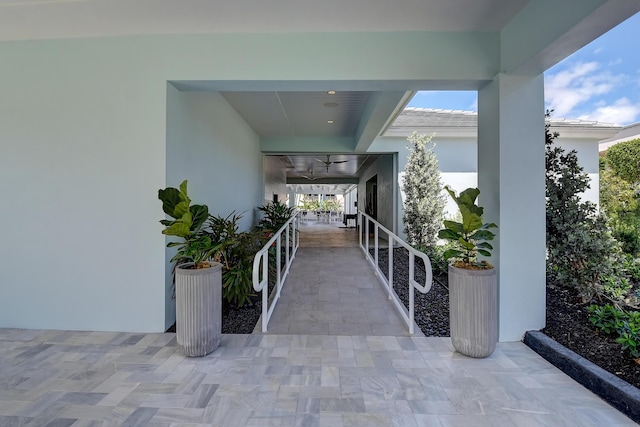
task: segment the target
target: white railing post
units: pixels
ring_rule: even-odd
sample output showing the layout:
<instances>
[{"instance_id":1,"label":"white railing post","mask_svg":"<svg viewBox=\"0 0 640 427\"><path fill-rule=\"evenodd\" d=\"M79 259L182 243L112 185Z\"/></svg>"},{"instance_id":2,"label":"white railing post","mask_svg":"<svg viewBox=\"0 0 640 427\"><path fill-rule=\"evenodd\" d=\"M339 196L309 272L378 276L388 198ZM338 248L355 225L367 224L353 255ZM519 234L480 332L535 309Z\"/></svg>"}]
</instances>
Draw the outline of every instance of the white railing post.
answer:
<instances>
[{"instance_id":1,"label":"white railing post","mask_svg":"<svg viewBox=\"0 0 640 427\"><path fill-rule=\"evenodd\" d=\"M281 284L281 235L280 232L277 236L276 241L276 284L278 294L280 292Z\"/></svg>"},{"instance_id":2,"label":"white railing post","mask_svg":"<svg viewBox=\"0 0 640 427\"><path fill-rule=\"evenodd\" d=\"M409 330L410 334L414 334L414 315L415 311L414 302L414 288L413 284L415 268L415 257L413 253L409 251L409 281L408 285L409 297Z\"/></svg>"},{"instance_id":3,"label":"white railing post","mask_svg":"<svg viewBox=\"0 0 640 427\"><path fill-rule=\"evenodd\" d=\"M268 316L268 279L269 275L268 266L268 252L262 255L263 283L266 282L267 286L264 287L262 291L262 332L266 332L269 319Z\"/></svg>"},{"instance_id":4,"label":"white railing post","mask_svg":"<svg viewBox=\"0 0 640 427\"><path fill-rule=\"evenodd\" d=\"M363 230L364 230L362 226L363 222L362 221L363 217L361 213L361 212L358 211L357 218L358 224L360 224L360 227L358 228L356 223L359 239L359 246L362 247L362 236Z\"/></svg>"},{"instance_id":5,"label":"white railing post","mask_svg":"<svg viewBox=\"0 0 640 427\"><path fill-rule=\"evenodd\" d=\"M393 286L393 238L389 235L388 260L388 294L389 292L388 298L390 299L392 298Z\"/></svg>"},{"instance_id":6,"label":"white railing post","mask_svg":"<svg viewBox=\"0 0 640 427\"><path fill-rule=\"evenodd\" d=\"M378 266L378 254L379 250L378 245L378 232L379 228L378 228L377 224L374 224L374 251L375 261L375 265Z\"/></svg>"},{"instance_id":7,"label":"white railing post","mask_svg":"<svg viewBox=\"0 0 640 427\"><path fill-rule=\"evenodd\" d=\"M289 259L289 255L290 249L289 251L290 239L290 225L288 225L286 231L286 236L285 257L287 265L288 263Z\"/></svg>"},{"instance_id":8,"label":"white railing post","mask_svg":"<svg viewBox=\"0 0 640 427\"><path fill-rule=\"evenodd\" d=\"M365 223L366 223L364 228L365 234L365 248L368 255L369 251L369 222L368 217L369 216L365 217Z\"/></svg>"}]
</instances>

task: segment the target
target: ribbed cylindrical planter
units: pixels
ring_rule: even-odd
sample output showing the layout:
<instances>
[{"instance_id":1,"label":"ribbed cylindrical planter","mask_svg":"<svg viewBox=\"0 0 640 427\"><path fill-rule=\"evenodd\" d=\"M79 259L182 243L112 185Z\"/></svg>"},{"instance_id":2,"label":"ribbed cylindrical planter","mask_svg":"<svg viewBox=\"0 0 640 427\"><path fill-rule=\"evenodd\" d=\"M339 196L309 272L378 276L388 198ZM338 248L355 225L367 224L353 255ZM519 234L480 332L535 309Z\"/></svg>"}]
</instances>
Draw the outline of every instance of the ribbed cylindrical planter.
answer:
<instances>
[{"instance_id":1,"label":"ribbed cylindrical planter","mask_svg":"<svg viewBox=\"0 0 640 427\"><path fill-rule=\"evenodd\" d=\"M221 336L222 284L222 267L220 263L211 262L211 268L195 269L188 268L192 263L182 264L176 270L176 336L179 349L183 354L189 357L199 357L212 353L219 345Z\"/></svg>"},{"instance_id":2,"label":"ribbed cylindrical planter","mask_svg":"<svg viewBox=\"0 0 640 427\"><path fill-rule=\"evenodd\" d=\"M482 358L491 355L495 349L498 338L497 295L497 277L495 268L479 270L462 269L450 266L448 272L450 307L450 332L452 344L457 351L464 355L476 358Z\"/></svg>"}]
</instances>

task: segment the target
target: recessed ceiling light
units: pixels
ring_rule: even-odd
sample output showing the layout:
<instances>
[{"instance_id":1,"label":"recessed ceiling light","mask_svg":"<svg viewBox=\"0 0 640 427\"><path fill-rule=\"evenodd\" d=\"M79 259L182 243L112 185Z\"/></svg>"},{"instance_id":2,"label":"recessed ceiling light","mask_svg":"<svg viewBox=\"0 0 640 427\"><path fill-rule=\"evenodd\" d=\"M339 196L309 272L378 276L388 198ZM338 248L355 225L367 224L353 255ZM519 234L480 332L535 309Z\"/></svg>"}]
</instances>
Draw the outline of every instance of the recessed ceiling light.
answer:
<instances>
[{"instance_id":1,"label":"recessed ceiling light","mask_svg":"<svg viewBox=\"0 0 640 427\"><path fill-rule=\"evenodd\" d=\"M326 102L328 103L324 103L323 105L328 108L334 108L339 106L340 105L336 102Z\"/></svg>"},{"instance_id":2,"label":"recessed ceiling light","mask_svg":"<svg viewBox=\"0 0 640 427\"><path fill-rule=\"evenodd\" d=\"M330 95L335 95L336 93L337 92L333 90L329 90L327 93Z\"/></svg>"},{"instance_id":3,"label":"recessed ceiling light","mask_svg":"<svg viewBox=\"0 0 640 427\"><path fill-rule=\"evenodd\" d=\"M328 125L329 124L333 124L335 122L332 120L327 120Z\"/></svg>"}]
</instances>

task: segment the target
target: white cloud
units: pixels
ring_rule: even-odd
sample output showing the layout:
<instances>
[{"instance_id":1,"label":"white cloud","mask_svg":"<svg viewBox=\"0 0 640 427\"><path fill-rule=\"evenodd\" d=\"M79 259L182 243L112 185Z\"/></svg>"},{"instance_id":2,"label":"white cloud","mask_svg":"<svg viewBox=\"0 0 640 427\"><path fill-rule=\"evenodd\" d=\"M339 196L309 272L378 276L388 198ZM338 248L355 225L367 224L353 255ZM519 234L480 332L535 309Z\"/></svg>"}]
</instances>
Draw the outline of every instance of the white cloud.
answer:
<instances>
[{"instance_id":1,"label":"white cloud","mask_svg":"<svg viewBox=\"0 0 640 427\"><path fill-rule=\"evenodd\" d=\"M612 105L605 105L598 107L595 111L577 118L587 120L591 120L608 123L620 124L634 122L640 117L640 104L632 104L627 97L616 100Z\"/></svg>"},{"instance_id":2,"label":"white cloud","mask_svg":"<svg viewBox=\"0 0 640 427\"><path fill-rule=\"evenodd\" d=\"M545 100L549 109L554 109L554 115L561 117L571 117L574 109L580 105L592 100L592 98L609 93L624 79L624 75L613 75L609 72L601 69L600 63L594 61L583 63L577 63L566 69L555 74L545 76Z\"/></svg>"}]
</instances>

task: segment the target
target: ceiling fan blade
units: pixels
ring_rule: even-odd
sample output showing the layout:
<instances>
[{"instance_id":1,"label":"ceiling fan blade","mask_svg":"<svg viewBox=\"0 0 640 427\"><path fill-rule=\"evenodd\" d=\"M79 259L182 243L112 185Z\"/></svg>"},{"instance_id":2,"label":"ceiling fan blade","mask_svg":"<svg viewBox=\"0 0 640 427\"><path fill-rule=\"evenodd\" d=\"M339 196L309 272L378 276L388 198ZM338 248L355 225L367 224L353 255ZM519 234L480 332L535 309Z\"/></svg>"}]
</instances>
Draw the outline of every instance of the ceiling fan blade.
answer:
<instances>
[{"instance_id":1,"label":"ceiling fan blade","mask_svg":"<svg viewBox=\"0 0 640 427\"><path fill-rule=\"evenodd\" d=\"M343 160L345 161L335 161L331 162L331 164L335 164L344 163L348 162L348 160Z\"/></svg>"}]
</instances>

